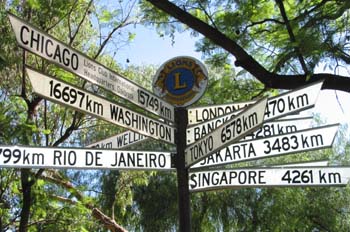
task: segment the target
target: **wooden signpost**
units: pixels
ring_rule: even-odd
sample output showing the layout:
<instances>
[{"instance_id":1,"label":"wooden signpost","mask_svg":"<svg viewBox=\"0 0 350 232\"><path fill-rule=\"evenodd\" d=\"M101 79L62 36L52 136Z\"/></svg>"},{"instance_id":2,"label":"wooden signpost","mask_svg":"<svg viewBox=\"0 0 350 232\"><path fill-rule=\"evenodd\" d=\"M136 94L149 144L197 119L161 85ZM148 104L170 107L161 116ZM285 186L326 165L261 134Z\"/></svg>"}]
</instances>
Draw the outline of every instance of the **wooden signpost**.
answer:
<instances>
[{"instance_id":1,"label":"wooden signpost","mask_svg":"<svg viewBox=\"0 0 350 232\"><path fill-rule=\"evenodd\" d=\"M65 148L13 146L0 145L0 167L17 168L57 168L90 169L148 170L169 171L176 170L177 174L180 231L191 231L190 192L225 188L291 186L342 186L347 184L350 178L350 167L323 167L307 166L263 167L259 168L214 170L207 167L222 165L331 147L337 130L338 124L313 128L309 128L310 118L285 119L289 115L313 107L323 82L318 82L274 97L245 102L220 105L185 108L199 99L205 91L208 81L208 73L203 64L197 60L189 57L177 57L166 62L158 71L153 82L154 95L136 84L33 26L9 13L9 18L19 46L75 74L96 85L112 92L160 118L149 117L65 82L28 68L26 70L34 92L51 101L125 128L125 132L89 145L85 148ZM145 140L147 138L156 139L176 146L176 153L149 151L134 151L124 150L126 146ZM194 171L199 167L202 171Z\"/></svg>"}]
</instances>

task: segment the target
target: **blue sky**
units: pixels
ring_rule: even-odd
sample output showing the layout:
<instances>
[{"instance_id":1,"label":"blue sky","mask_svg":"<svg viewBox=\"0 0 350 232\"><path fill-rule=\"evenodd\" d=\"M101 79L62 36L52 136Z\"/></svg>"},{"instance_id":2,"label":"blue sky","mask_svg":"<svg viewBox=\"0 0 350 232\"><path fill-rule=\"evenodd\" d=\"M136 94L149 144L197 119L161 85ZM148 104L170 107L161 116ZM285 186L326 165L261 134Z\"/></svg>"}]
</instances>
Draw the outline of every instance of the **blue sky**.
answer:
<instances>
[{"instance_id":1,"label":"blue sky","mask_svg":"<svg viewBox=\"0 0 350 232\"><path fill-rule=\"evenodd\" d=\"M135 30L136 32L136 36L134 41L120 50L115 58L120 63L127 66L126 59L130 60L129 64L136 65L147 65L151 64L160 66L161 64L170 59L177 56L191 56L202 61L200 53L194 51L195 49L195 42L199 37L191 37L189 33L176 34L175 38L175 42L172 46L172 40L167 36L160 38L154 29L149 29L142 26L137 26ZM346 122L350 123L350 94L340 91L326 90L322 90L319 95L315 108L308 111L311 112L319 112L322 118L326 120L329 124L338 122L342 123ZM340 73L344 75L349 75L345 73ZM323 72L320 68L319 72Z\"/></svg>"},{"instance_id":2,"label":"blue sky","mask_svg":"<svg viewBox=\"0 0 350 232\"><path fill-rule=\"evenodd\" d=\"M126 65L126 59L130 59L130 64L137 65L145 65L149 64L160 65L170 59L177 56L191 56L201 61L201 54L194 51L194 45L197 38L191 37L189 33L185 33L177 34L175 38L175 42L172 46L172 42L170 38L166 36L160 38L154 29L149 29L139 25L136 28L136 36L134 40L128 45L124 47L120 50L115 58L120 64Z\"/></svg>"}]
</instances>

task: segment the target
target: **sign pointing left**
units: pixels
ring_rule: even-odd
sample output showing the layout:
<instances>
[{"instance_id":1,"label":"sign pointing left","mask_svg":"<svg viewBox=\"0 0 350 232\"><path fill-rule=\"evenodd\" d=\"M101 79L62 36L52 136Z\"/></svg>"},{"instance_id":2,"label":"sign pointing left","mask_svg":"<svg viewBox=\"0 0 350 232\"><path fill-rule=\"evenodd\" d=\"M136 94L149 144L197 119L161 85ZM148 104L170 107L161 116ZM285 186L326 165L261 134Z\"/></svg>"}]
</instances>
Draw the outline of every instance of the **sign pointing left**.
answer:
<instances>
[{"instance_id":1,"label":"sign pointing left","mask_svg":"<svg viewBox=\"0 0 350 232\"><path fill-rule=\"evenodd\" d=\"M71 72L100 87L104 88L146 110L172 122L174 122L174 107L170 104L143 88L131 81L112 71L101 64L89 58L78 51L61 42L44 32L27 23L13 15L8 14L13 29L15 33L17 42L19 46L49 61L54 63Z\"/></svg>"},{"instance_id":2,"label":"sign pointing left","mask_svg":"<svg viewBox=\"0 0 350 232\"><path fill-rule=\"evenodd\" d=\"M63 82L30 69L26 68L27 73L33 87L34 92L42 96L47 99L72 108L115 124L132 130L141 134L173 144L175 143L175 129L172 127L160 121L150 118L124 107L118 105L105 99Z\"/></svg>"},{"instance_id":3,"label":"sign pointing left","mask_svg":"<svg viewBox=\"0 0 350 232\"><path fill-rule=\"evenodd\" d=\"M143 151L133 151L90 149L47 147L13 146L4 146L0 145L0 167L19 168L58 168L81 169L120 169L143 170L169 170L173 169L171 159L171 153L167 152Z\"/></svg>"}]
</instances>

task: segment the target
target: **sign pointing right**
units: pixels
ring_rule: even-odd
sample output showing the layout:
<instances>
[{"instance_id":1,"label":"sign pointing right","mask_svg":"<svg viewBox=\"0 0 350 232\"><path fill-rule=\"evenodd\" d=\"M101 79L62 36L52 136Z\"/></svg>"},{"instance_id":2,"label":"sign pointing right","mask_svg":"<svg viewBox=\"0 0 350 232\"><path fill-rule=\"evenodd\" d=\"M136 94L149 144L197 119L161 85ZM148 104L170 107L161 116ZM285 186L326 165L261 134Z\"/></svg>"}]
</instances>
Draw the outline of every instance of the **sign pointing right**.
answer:
<instances>
[{"instance_id":1,"label":"sign pointing right","mask_svg":"<svg viewBox=\"0 0 350 232\"><path fill-rule=\"evenodd\" d=\"M258 128L263 123L267 99L268 98L264 98L253 105L249 107L245 110L232 119L226 122L211 133L204 137L200 140L187 147L185 151L185 158L186 166L188 167L198 162L208 156L214 153L218 150L228 145L237 141Z\"/></svg>"},{"instance_id":2,"label":"sign pointing right","mask_svg":"<svg viewBox=\"0 0 350 232\"><path fill-rule=\"evenodd\" d=\"M219 151L215 154L209 156L200 162L190 168L202 168L210 166L225 165L245 161L265 158L275 156L279 156L293 153L304 152L319 149L331 147L335 137L339 124L331 125L304 130L297 132L268 137L260 139L241 141L241 142L232 144Z\"/></svg>"},{"instance_id":3,"label":"sign pointing right","mask_svg":"<svg viewBox=\"0 0 350 232\"><path fill-rule=\"evenodd\" d=\"M314 106L316 102L319 92L324 81L319 81L321 82L314 83L295 90L286 92L280 95L274 97L268 98L264 120L264 122L269 122L273 120L278 118L285 117L290 114L299 112L310 108ZM232 118L240 112L242 111L240 110L228 113L222 116L211 119L209 119L202 123L190 126L187 130L187 143L189 144L194 142L194 140L197 140L202 136L209 133L216 128L221 125L226 121ZM220 109L220 105L217 105L218 109ZM191 110L195 112L195 108ZM214 107L208 108L210 109Z\"/></svg>"},{"instance_id":4,"label":"sign pointing right","mask_svg":"<svg viewBox=\"0 0 350 232\"><path fill-rule=\"evenodd\" d=\"M215 170L199 172L194 172L189 174L189 185L190 191L198 191L219 189L241 187L265 187L288 186L344 186L348 184L350 179L350 167L290 167L286 168L258 168L222 170Z\"/></svg>"},{"instance_id":5,"label":"sign pointing right","mask_svg":"<svg viewBox=\"0 0 350 232\"><path fill-rule=\"evenodd\" d=\"M315 103L319 94L319 92L323 84L323 81L319 81L295 90L284 93L275 97L269 98L266 108L265 121L270 121L279 117L287 115L287 114L296 113L302 110L308 109L314 106Z\"/></svg>"}]
</instances>

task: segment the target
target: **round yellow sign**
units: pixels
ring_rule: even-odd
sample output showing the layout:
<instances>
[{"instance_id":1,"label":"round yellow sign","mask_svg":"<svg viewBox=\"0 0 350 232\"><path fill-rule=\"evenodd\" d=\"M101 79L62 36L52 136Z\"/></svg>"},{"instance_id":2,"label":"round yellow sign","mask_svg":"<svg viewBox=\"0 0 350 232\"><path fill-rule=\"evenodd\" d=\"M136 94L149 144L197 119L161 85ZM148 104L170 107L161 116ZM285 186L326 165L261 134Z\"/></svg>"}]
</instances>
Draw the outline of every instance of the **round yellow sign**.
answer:
<instances>
[{"instance_id":1,"label":"round yellow sign","mask_svg":"<svg viewBox=\"0 0 350 232\"><path fill-rule=\"evenodd\" d=\"M153 80L153 90L156 95L167 101L175 106L182 107L188 106L192 104L196 101L203 95L208 83L208 73L204 65L199 61L194 58L185 56L176 57L165 62L158 70Z\"/></svg>"}]
</instances>

